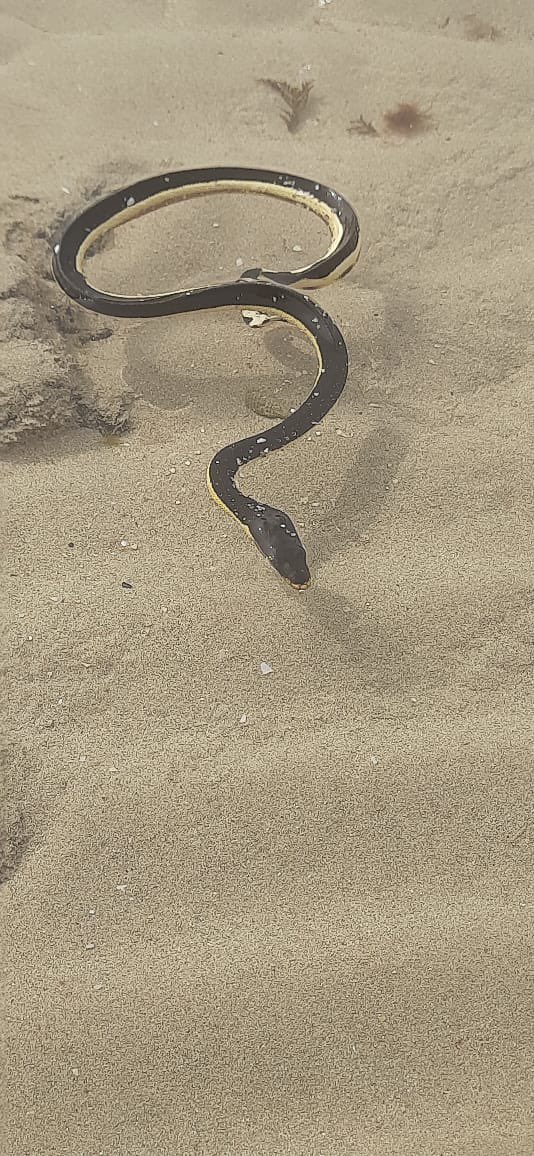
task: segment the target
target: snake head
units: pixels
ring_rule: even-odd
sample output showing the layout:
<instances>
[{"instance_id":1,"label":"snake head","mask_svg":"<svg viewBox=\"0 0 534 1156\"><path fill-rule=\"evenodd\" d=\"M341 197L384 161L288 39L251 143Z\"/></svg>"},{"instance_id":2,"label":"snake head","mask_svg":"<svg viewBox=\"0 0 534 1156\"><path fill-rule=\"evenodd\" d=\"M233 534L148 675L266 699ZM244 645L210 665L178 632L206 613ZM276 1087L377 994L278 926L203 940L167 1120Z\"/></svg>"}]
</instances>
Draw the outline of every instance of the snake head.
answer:
<instances>
[{"instance_id":1,"label":"snake head","mask_svg":"<svg viewBox=\"0 0 534 1156\"><path fill-rule=\"evenodd\" d=\"M282 510L254 502L248 521L248 528L258 547L278 573L295 588L302 588L309 585L311 577L306 558L306 553L293 522Z\"/></svg>"}]
</instances>

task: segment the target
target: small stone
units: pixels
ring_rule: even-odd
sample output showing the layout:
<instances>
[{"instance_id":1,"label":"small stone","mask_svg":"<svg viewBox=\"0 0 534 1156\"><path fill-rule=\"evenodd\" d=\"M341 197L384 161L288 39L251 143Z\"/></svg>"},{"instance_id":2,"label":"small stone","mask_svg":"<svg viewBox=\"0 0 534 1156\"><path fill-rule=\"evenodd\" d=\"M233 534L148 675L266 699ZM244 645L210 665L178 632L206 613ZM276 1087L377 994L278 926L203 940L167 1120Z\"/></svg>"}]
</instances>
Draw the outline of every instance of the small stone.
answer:
<instances>
[{"instance_id":1,"label":"small stone","mask_svg":"<svg viewBox=\"0 0 534 1156\"><path fill-rule=\"evenodd\" d=\"M116 890L119 892L124 892L126 889L127 884L121 884L116 886Z\"/></svg>"},{"instance_id":2,"label":"small stone","mask_svg":"<svg viewBox=\"0 0 534 1156\"><path fill-rule=\"evenodd\" d=\"M302 246L301 246L297 244L293 246L293 251L296 252L302 252Z\"/></svg>"},{"instance_id":3,"label":"small stone","mask_svg":"<svg viewBox=\"0 0 534 1156\"><path fill-rule=\"evenodd\" d=\"M245 713L243 714L242 714L239 720L240 725L245 725L247 722L247 714Z\"/></svg>"},{"instance_id":4,"label":"small stone","mask_svg":"<svg viewBox=\"0 0 534 1156\"><path fill-rule=\"evenodd\" d=\"M120 542L121 547L125 548L128 547L129 544L127 540L126 539L122 539Z\"/></svg>"},{"instance_id":5,"label":"small stone","mask_svg":"<svg viewBox=\"0 0 534 1156\"><path fill-rule=\"evenodd\" d=\"M127 581L123 581L121 584L123 589L129 591L133 590L133 584Z\"/></svg>"},{"instance_id":6,"label":"small stone","mask_svg":"<svg viewBox=\"0 0 534 1156\"><path fill-rule=\"evenodd\" d=\"M261 661L260 666L260 670L261 674L265 676L270 674L274 671L272 667L269 663Z\"/></svg>"},{"instance_id":7,"label":"small stone","mask_svg":"<svg viewBox=\"0 0 534 1156\"><path fill-rule=\"evenodd\" d=\"M71 1071L72 1071L73 1076L78 1077L79 1073L79 1069L76 1067L72 1067Z\"/></svg>"},{"instance_id":8,"label":"small stone","mask_svg":"<svg viewBox=\"0 0 534 1156\"><path fill-rule=\"evenodd\" d=\"M92 950L95 948L95 944L92 942L90 942L85 945L85 949L88 950Z\"/></svg>"},{"instance_id":9,"label":"small stone","mask_svg":"<svg viewBox=\"0 0 534 1156\"><path fill-rule=\"evenodd\" d=\"M175 474L176 472L176 467L171 465L169 473Z\"/></svg>"},{"instance_id":10,"label":"small stone","mask_svg":"<svg viewBox=\"0 0 534 1156\"><path fill-rule=\"evenodd\" d=\"M244 262L245 261L241 258L237 258L235 262L237 268L238 267L239 268L243 266Z\"/></svg>"},{"instance_id":11,"label":"small stone","mask_svg":"<svg viewBox=\"0 0 534 1156\"><path fill-rule=\"evenodd\" d=\"M379 759L375 756L371 756L370 759L371 764L374 766L378 765L379 761Z\"/></svg>"}]
</instances>

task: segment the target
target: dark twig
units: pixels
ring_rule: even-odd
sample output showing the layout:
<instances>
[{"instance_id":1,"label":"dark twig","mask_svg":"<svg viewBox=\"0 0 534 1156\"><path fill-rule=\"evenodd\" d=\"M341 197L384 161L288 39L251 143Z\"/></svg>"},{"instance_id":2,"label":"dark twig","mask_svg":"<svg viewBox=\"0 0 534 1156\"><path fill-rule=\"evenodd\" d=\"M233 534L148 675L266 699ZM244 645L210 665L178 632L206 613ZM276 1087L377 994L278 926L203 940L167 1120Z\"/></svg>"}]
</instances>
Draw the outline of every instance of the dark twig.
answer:
<instances>
[{"instance_id":1,"label":"dark twig","mask_svg":"<svg viewBox=\"0 0 534 1156\"><path fill-rule=\"evenodd\" d=\"M284 81L278 81L268 78L263 78L259 81L279 94L287 107L282 110L281 114L290 132L296 132L303 120L311 91L313 87L313 81L305 81L296 87Z\"/></svg>"}]
</instances>

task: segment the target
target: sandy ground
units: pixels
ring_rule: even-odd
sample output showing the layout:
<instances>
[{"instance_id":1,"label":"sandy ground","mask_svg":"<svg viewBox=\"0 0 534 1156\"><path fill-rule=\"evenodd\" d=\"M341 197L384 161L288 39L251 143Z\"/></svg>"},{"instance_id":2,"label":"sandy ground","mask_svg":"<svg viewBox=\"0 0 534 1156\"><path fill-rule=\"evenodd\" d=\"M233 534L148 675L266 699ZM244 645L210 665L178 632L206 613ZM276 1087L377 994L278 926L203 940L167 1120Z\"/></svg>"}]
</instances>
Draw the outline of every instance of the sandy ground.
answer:
<instances>
[{"instance_id":1,"label":"sandy ground","mask_svg":"<svg viewBox=\"0 0 534 1156\"><path fill-rule=\"evenodd\" d=\"M284 1156L530 1156L534 1148L532 931L533 609L532 138L534 15L529 0L494 0L474 11L460 1L181 0L2 0L0 14L2 139L0 332L4 607L2 877L2 1156ZM302 341L278 327L258 333L225 313L136 323L101 319L70 306L49 278L50 245L63 219L103 191L170 168L220 163L279 167L333 184L360 212L365 247L355 273L319 296L344 331L352 358L344 397L315 436L248 470L242 484L289 511L302 528L315 582L302 596L287 589L205 491L205 468L213 452L300 401L313 379L313 359ZM94 260L94 274L130 293L234 277L237 262L285 266L321 251L324 234L309 213L273 202L220 197L168 210L125 227ZM259 79L315 84L305 119L292 134L281 116L283 101ZM421 109L420 131L398 132L386 114L405 100Z\"/></svg>"}]
</instances>

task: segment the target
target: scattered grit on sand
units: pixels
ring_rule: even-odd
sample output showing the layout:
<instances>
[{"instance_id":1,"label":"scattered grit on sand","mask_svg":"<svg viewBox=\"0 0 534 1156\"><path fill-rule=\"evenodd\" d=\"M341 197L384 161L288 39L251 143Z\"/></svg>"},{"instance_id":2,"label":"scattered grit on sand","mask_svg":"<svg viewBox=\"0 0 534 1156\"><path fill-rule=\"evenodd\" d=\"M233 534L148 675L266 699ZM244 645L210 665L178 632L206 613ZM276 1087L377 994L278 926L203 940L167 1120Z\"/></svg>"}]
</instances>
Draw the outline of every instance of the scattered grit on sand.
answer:
<instances>
[{"instance_id":1,"label":"scattered grit on sand","mask_svg":"<svg viewBox=\"0 0 534 1156\"><path fill-rule=\"evenodd\" d=\"M0 6L0 75L4 157L0 175L0 421L3 485L3 756L0 861L2 912L2 1156L195 1156L529 1156L534 1149L532 935L533 606L532 145L534 14L528 0L496 0L474 11L460 1L240 0L4 1ZM165 169L228 163L286 169L332 184L354 204L361 218L365 246L355 273L319 294L350 345L351 371L343 398L315 435L245 472L242 484L292 513L308 549L315 584L302 596L288 590L206 493L205 470L213 451L298 404L313 378L313 357L303 341L285 328L253 331L225 313L132 323L88 316L65 300L50 279L50 247L64 220L100 193ZM309 213L255 198L219 197L168 209L122 229L93 259L93 275L125 292L201 284L236 275L240 265L302 263L321 251L325 235Z\"/></svg>"}]
</instances>

